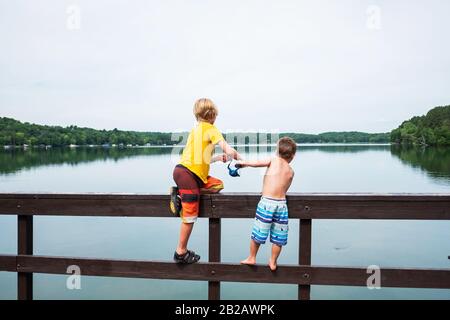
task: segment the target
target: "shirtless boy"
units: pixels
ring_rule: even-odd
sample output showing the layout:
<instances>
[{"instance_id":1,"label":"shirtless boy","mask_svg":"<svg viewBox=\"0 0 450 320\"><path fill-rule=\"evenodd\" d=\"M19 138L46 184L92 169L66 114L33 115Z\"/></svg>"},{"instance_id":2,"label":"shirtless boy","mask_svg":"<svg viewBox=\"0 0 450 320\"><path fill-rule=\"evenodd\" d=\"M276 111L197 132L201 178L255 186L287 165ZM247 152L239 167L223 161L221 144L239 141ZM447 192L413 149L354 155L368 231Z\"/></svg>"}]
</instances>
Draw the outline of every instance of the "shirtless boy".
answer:
<instances>
[{"instance_id":1,"label":"shirtless boy","mask_svg":"<svg viewBox=\"0 0 450 320\"><path fill-rule=\"evenodd\" d=\"M277 267L277 260L281 252L283 246L287 245L288 229L288 209L286 199L286 194L291 184L294 174L292 169L289 164L294 159L296 151L296 144L290 137L283 137L277 143L277 153L275 157L271 159L259 161L242 161L238 162L237 166L242 167L267 167L263 182L262 197L257 207L256 214L252 231L250 245L250 254L247 259L241 261L241 264L254 265L256 262L256 255L261 244L264 244L269 234L272 245L272 251L269 266L272 271L275 271Z\"/></svg>"}]
</instances>

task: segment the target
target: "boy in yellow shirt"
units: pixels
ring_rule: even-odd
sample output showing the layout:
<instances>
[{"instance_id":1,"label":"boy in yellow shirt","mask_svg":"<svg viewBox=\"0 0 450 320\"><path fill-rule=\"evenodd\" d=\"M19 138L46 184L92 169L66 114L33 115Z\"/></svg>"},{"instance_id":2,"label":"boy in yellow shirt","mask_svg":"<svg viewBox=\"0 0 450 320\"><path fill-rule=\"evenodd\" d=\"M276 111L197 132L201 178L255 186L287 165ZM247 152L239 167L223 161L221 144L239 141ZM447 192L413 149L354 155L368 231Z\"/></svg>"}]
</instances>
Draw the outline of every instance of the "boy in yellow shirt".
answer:
<instances>
[{"instance_id":1,"label":"boy in yellow shirt","mask_svg":"<svg viewBox=\"0 0 450 320\"><path fill-rule=\"evenodd\" d=\"M230 157L240 161L241 157L237 151L228 145L220 131L214 125L218 113L218 109L210 99L203 98L196 101L194 108L194 114L198 123L196 127L190 132L186 145L183 151L180 163L176 166L173 172L173 178L178 187L171 187L171 193L170 208L173 213L181 216L182 221L178 246L174 254L174 260L178 263L194 263L200 260L200 256L193 251L187 249L187 244L195 222L199 213L200 193L216 193L223 189L223 182L216 178L209 176L210 163L219 161L226 162ZM215 145L219 145L224 153L221 155L213 157Z\"/></svg>"}]
</instances>

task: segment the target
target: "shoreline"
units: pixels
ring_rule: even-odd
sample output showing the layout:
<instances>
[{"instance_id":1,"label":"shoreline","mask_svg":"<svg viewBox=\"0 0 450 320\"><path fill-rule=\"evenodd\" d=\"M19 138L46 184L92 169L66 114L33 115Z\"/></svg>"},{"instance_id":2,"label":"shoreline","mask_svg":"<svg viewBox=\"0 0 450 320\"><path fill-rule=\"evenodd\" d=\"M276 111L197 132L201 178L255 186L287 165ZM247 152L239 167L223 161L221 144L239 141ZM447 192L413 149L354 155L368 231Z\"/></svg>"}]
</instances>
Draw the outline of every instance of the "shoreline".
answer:
<instances>
[{"instance_id":1,"label":"shoreline","mask_svg":"<svg viewBox=\"0 0 450 320\"><path fill-rule=\"evenodd\" d=\"M46 146L3 146L2 150L13 150L20 149L24 150L31 149L41 149L46 150L56 148L60 149L65 148L71 149L86 148L118 149L126 149L149 148L183 148L187 145L163 145L125 146L109 145L111 146L101 145L75 145L53 146L50 145ZM395 143L367 143L363 142L341 143L333 142L331 143L297 143L296 146L388 146L395 145ZM276 147L276 144L230 144L231 146L236 147Z\"/></svg>"}]
</instances>

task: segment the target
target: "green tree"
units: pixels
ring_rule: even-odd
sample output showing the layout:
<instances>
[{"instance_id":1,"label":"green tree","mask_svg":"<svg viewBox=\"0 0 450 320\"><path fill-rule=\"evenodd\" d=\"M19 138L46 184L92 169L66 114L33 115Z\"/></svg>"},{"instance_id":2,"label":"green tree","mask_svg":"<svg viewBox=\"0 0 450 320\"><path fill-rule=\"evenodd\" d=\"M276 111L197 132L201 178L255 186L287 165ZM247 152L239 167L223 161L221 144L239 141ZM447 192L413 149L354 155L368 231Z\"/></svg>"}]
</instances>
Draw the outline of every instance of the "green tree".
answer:
<instances>
[{"instance_id":1,"label":"green tree","mask_svg":"<svg viewBox=\"0 0 450 320\"><path fill-rule=\"evenodd\" d=\"M442 106L431 109L426 115L418 117L419 116L414 117L407 121L405 121L397 128L391 131L391 141L398 144L411 145L450 145L450 106Z\"/></svg>"}]
</instances>

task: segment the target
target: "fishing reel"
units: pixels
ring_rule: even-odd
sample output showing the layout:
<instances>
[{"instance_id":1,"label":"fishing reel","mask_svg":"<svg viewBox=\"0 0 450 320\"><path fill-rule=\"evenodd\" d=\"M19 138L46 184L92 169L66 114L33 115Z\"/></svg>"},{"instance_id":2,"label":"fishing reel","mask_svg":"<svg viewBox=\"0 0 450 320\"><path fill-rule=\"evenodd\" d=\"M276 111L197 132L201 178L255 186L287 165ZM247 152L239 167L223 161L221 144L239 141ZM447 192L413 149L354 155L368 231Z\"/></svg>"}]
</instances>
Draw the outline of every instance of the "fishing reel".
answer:
<instances>
[{"instance_id":1,"label":"fishing reel","mask_svg":"<svg viewBox=\"0 0 450 320\"><path fill-rule=\"evenodd\" d=\"M239 171L237 171L243 167L239 164L237 162L234 166L234 168L231 168L230 166L232 162L232 159L228 164L227 169L228 167L229 173L229 175L232 177L240 177Z\"/></svg>"}]
</instances>

